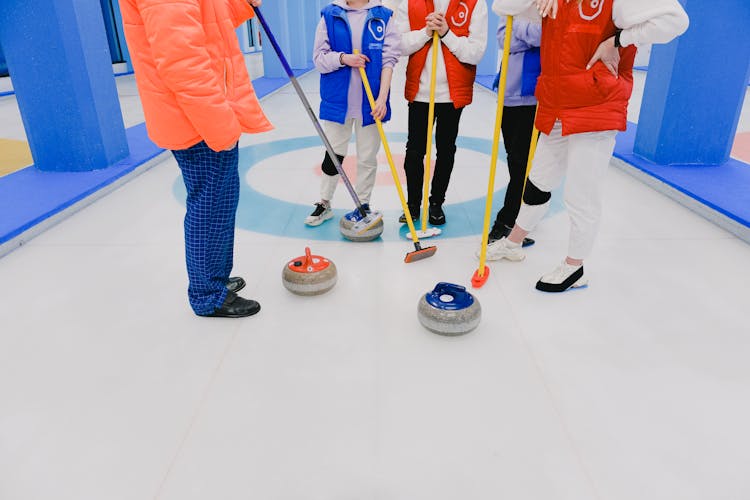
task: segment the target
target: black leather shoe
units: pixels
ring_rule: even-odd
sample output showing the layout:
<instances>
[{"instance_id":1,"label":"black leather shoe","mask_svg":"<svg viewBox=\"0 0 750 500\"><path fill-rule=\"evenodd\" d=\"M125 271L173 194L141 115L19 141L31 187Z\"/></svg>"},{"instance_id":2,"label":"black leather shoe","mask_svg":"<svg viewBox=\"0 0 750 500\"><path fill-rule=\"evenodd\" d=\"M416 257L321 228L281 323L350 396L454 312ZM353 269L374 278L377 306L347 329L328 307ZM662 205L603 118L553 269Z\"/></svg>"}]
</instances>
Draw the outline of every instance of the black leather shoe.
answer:
<instances>
[{"instance_id":1,"label":"black leather shoe","mask_svg":"<svg viewBox=\"0 0 750 500\"><path fill-rule=\"evenodd\" d=\"M488 238L488 244L492 244L492 243L501 239L508 236L510 232L509 227L502 225L499 227L493 227L490 232Z\"/></svg>"},{"instance_id":2,"label":"black leather shoe","mask_svg":"<svg viewBox=\"0 0 750 500\"><path fill-rule=\"evenodd\" d=\"M259 303L253 300L250 300L237 296L234 292L228 292L225 300L221 307L218 308L212 313L205 316L208 317L240 318L254 315L259 312L261 308Z\"/></svg>"},{"instance_id":3,"label":"black leather shoe","mask_svg":"<svg viewBox=\"0 0 750 500\"><path fill-rule=\"evenodd\" d=\"M409 211L411 215L412 221L415 222L419 220L420 214L420 208L413 209L412 207L409 207ZM406 216L403 212L399 218L399 223L404 224L406 224Z\"/></svg>"},{"instance_id":4,"label":"black leather shoe","mask_svg":"<svg viewBox=\"0 0 750 500\"><path fill-rule=\"evenodd\" d=\"M490 244L509 235L513 227L503 225L499 227L493 227L489 234L488 244ZM524 238L522 245L524 248L535 244L535 240L528 238Z\"/></svg>"},{"instance_id":5,"label":"black leather shoe","mask_svg":"<svg viewBox=\"0 0 750 500\"><path fill-rule=\"evenodd\" d=\"M429 223L434 226L440 226L446 224L446 218L443 210L441 204L435 204L431 203L429 206Z\"/></svg>"},{"instance_id":6,"label":"black leather shoe","mask_svg":"<svg viewBox=\"0 0 750 500\"><path fill-rule=\"evenodd\" d=\"M236 293L243 289L246 285L245 280L241 277L230 277L225 285L228 291Z\"/></svg>"}]
</instances>

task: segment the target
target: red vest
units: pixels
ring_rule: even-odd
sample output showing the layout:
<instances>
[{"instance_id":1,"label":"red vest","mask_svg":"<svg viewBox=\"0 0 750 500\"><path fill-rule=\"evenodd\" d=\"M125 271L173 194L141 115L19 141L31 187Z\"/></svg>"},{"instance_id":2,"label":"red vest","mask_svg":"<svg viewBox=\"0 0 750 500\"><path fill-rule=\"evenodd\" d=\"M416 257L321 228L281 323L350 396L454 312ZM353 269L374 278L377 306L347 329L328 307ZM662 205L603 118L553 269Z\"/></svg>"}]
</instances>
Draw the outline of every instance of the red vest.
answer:
<instances>
[{"instance_id":1,"label":"red vest","mask_svg":"<svg viewBox=\"0 0 750 500\"><path fill-rule=\"evenodd\" d=\"M545 18L543 22L541 48L541 71L535 95L539 101L536 125L541 132L549 134L556 120L562 120L563 135L609 130L625 130L627 123L627 108L633 87L633 67L636 51L635 46L620 49L619 78L615 78L600 60L588 71L585 67L601 42L613 36L617 29L612 20L612 5L614 0L583 0L582 2L559 0L559 9L557 19Z\"/></svg>"},{"instance_id":2,"label":"red vest","mask_svg":"<svg viewBox=\"0 0 750 500\"><path fill-rule=\"evenodd\" d=\"M460 62L445 45L441 44L446 67L450 95L455 108L461 108L471 103L473 98L473 87L476 75L476 66ZM451 0L447 9L445 16L450 29L456 36L469 36L471 19L477 0ZM432 44L428 42L424 47L410 56L407 68L407 79L405 87L405 97L410 102L414 101L419 90L420 80ZM412 31L423 29L426 25L426 16L435 10L433 0L408 0L408 7L410 26Z\"/></svg>"}]
</instances>

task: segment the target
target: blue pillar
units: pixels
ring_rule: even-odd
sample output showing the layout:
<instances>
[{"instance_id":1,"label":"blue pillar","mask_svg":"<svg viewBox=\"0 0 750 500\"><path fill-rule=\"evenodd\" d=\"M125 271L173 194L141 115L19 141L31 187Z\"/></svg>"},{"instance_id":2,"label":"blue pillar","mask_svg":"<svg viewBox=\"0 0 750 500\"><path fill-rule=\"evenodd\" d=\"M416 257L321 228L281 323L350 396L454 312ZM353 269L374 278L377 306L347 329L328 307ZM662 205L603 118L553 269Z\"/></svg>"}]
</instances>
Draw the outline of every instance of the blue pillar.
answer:
<instances>
[{"instance_id":1,"label":"blue pillar","mask_svg":"<svg viewBox=\"0 0 750 500\"><path fill-rule=\"evenodd\" d=\"M721 164L728 160L734 139L750 73L750 42L748 36L750 21L750 2L746 0L720 0L708 2L683 0L691 22L690 29L680 38L667 45L654 45L644 92L634 152L658 164Z\"/></svg>"},{"instance_id":2,"label":"blue pillar","mask_svg":"<svg viewBox=\"0 0 750 500\"><path fill-rule=\"evenodd\" d=\"M308 40L306 27L307 21L305 18L305 4L311 4L310 0L287 0L288 6L287 28L294 42L290 46L289 61L292 68L297 69L302 69L308 67L308 62L311 58L312 42Z\"/></svg>"},{"instance_id":3,"label":"blue pillar","mask_svg":"<svg viewBox=\"0 0 750 500\"><path fill-rule=\"evenodd\" d=\"M290 33L287 21L289 15L288 0L275 0L271 2L264 2L261 9L263 15L279 45L287 58L290 58ZM277 56L270 41L266 40L266 34L263 33L264 39L262 55L263 55L264 73L265 77L275 78L286 77L286 73Z\"/></svg>"},{"instance_id":4,"label":"blue pillar","mask_svg":"<svg viewBox=\"0 0 750 500\"><path fill-rule=\"evenodd\" d=\"M128 156L128 148L111 62L101 9L98 0L37 0L33 1L5 2L0 12L0 41L4 49L36 168L54 171L81 171L98 169L109 166Z\"/></svg>"},{"instance_id":5,"label":"blue pillar","mask_svg":"<svg viewBox=\"0 0 750 500\"><path fill-rule=\"evenodd\" d=\"M483 58L477 68L477 75L496 75L498 66L498 48L496 36L499 20L499 16L492 11L491 6L492 0L479 0L488 2L488 22L489 20L488 32L487 47Z\"/></svg>"},{"instance_id":6,"label":"blue pillar","mask_svg":"<svg viewBox=\"0 0 750 500\"><path fill-rule=\"evenodd\" d=\"M312 51L314 47L314 40L318 24L321 18L320 13L322 9L321 3L316 0L311 1L305 1L306 33L306 38L308 42L308 50L307 59L311 64L312 58Z\"/></svg>"},{"instance_id":7,"label":"blue pillar","mask_svg":"<svg viewBox=\"0 0 750 500\"><path fill-rule=\"evenodd\" d=\"M237 36L240 49L244 53L249 51L249 36L247 31L248 27L246 23L243 23L241 26L235 29L236 36Z\"/></svg>"},{"instance_id":8,"label":"blue pillar","mask_svg":"<svg viewBox=\"0 0 750 500\"><path fill-rule=\"evenodd\" d=\"M133 68L125 36L121 11L119 5L119 0L113 0L112 3L114 10L115 23L122 53L122 56L127 66L128 71L132 72Z\"/></svg>"},{"instance_id":9,"label":"blue pillar","mask_svg":"<svg viewBox=\"0 0 750 500\"><path fill-rule=\"evenodd\" d=\"M2 46L0 43L0 76L3 76L7 71L7 67L5 57L3 53Z\"/></svg>"}]
</instances>

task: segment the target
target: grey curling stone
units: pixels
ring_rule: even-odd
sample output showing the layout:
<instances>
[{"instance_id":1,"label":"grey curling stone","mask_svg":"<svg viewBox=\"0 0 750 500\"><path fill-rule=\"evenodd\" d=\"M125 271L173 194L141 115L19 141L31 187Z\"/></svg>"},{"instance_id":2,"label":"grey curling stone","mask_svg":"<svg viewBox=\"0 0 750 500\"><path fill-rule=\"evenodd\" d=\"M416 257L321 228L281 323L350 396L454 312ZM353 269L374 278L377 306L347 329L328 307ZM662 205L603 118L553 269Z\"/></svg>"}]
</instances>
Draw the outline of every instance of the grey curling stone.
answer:
<instances>
[{"instance_id":1,"label":"grey curling stone","mask_svg":"<svg viewBox=\"0 0 750 500\"><path fill-rule=\"evenodd\" d=\"M337 270L335 264L327 258L316 255L312 255L310 249L306 247L304 256L298 257L286 263L282 272L282 281L285 288L296 295L307 296L321 295L333 288L337 280Z\"/></svg>"},{"instance_id":2,"label":"grey curling stone","mask_svg":"<svg viewBox=\"0 0 750 500\"><path fill-rule=\"evenodd\" d=\"M421 324L430 331L443 336L459 336L469 333L477 327L481 320L481 306L478 300L462 286L448 283L438 283L434 289L421 297L418 306L418 317Z\"/></svg>"},{"instance_id":3,"label":"grey curling stone","mask_svg":"<svg viewBox=\"0 0 750 500\"><path fill-rule=\"evenodd\" d=\"M342 236L348 240L355 242L368 242L376 239L381 236L384 230L383 220L381 219L372 227L361 234L357 234L353 229L355 222L349 220L345 217L341 217L339 225Z\"/></svg>"}]
</instances>

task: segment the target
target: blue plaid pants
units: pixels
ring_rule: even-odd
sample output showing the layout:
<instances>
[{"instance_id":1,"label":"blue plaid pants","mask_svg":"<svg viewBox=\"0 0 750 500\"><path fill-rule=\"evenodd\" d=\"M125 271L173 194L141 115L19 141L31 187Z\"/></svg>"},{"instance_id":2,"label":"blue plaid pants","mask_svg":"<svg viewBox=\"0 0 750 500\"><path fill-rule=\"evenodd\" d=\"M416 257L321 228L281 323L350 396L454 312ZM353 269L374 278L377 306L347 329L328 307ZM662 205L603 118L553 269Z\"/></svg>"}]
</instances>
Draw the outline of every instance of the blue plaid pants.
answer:
<instances>
[{"instance_id":1,"label":"blue plaid pants","mask_svg":"<svg viewBox=\"0 0 750 500\"><path fill-rule=\"evenodd\" d=\"M187 193L187 209L184 222L186 262L189 279L188 297L191 307L197 315L209 315L224 303L227 293L226 284L233 266L235 219L239 196L238 147L227 151L215 152L202 142L187 149L172 151L181 170Z\"/></svg>"}]
</instances>

